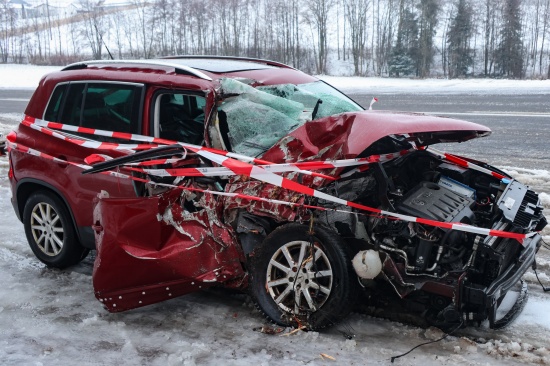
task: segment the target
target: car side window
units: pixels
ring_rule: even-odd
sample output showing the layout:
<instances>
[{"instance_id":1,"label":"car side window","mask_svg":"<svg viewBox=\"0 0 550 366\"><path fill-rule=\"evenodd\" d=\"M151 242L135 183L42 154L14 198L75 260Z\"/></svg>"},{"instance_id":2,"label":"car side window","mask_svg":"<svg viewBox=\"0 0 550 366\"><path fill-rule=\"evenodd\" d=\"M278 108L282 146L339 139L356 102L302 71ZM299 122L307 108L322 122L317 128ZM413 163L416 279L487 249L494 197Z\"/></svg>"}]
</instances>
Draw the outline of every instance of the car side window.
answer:
<instances>
[{"instance_id":1,"label":"car side window","mask_svg":"<svg viewBox=\"0 0 550 366\"><path fill-rule=\"evenodd\" d=\"M44 114L43 119L47 121L57 122L59 118L59 112L60 112L63 99L66 90L69 84L61 84L57 85L51 97L47 108Z\"/></svg>"},{"instance_id":2,"label":"car side window","mask_svg":"<svg viewBox=\"0 0 550 366\"><path fill-rule=\"evenodd\" d=\"M139 85L110 83L69 83L66 95L59 118L60 123L102 130L132 133L140 133L139 127L143 86ZM53 117L57 107L52 105L56 100L57 88L46 111L47 117Z\"/></svg>"},{"instance_id":3,"label":"car side window","mask_svg":"<svg viewBox=\"0 0 550 366\"><path fill-rule=\"evenodd\" d=\"M204 139L204 122L205 116L204 109L206 105L206 99L202 96L173 92L161 92L156 95L154 106L154 135L166 139L200 145Z\"/></svg>"}]
</instances>

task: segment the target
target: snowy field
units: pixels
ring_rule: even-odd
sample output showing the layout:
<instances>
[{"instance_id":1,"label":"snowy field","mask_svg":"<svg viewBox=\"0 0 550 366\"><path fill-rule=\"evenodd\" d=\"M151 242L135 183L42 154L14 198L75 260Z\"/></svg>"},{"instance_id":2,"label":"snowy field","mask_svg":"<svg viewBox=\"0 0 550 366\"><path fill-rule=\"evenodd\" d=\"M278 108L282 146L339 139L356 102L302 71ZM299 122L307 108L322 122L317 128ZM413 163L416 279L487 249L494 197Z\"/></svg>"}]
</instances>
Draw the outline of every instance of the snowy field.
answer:
<instances>
[{"instance_id":1,"label":"snowy field","mask_svg":"<svg viewBox=\"0 0 550 366\"><path fill-rule=\"evenodd\" d=\"M36 259L27 245L22 224L17 219L11 206L7 174L8 162L6 157L0 157L0 281L0 365L141 365L330 365L357 365L390 364L390 358L400 354L421 343L442 337L442 333L435 328L425 329L354 313L341 325L325 332L300 332L289 334L290 328L275 336L258 331L266 324L246 295L214 291L192 294L158 304L118 314L109 314L94 297L91 282L93 255L72 269L61 271L47 268ZM396 361L396 365L424 365L550 364L550 294L542 292L533 272L529 271L524 278L530 287L530 297L524 310L517 320L505 330L491 331L485 327L464 329L438 343L427 345ZM498 93L520 89L524 94L549 92L549 82L475 80L471 81L366 79L326 77L328 81L343 90L359 92L374 85L388 93L397 88L402 92L442 92L441 88L450 93ZM59 68L44 68L0 65L0 88L35 88L41 74ZM550 171L517 167L500 167L541 193L546 215L550 217ZM542 247L538 257L539 276L545 286L550 286L550 252ZM0 115L0 132L6 133L20 118L19 114ZM550 228L546 228L543 234L546 242L550 243ZM346 339L341 332L354 334L353 339Z\"/></svg>"},{"instance_id":2,"label":"snowy field","mask_svg":"<svg viewBox=\"0 0 550 366\"><path fill-rule=\"evenodd\" d=\"M429 79L425 80L404 78L354 77L318 76L346 93L375 92L379 94L401 92L399 93L456 94L521 94L550 93L550 80L510 80L488 79L469 79L465 80L451 79ZM50 66L43 66L0 64L0 88L19 89L34 89L38 84L40 77L49 72L58 71L62 67Z\"/></svg>"}]
</instances>

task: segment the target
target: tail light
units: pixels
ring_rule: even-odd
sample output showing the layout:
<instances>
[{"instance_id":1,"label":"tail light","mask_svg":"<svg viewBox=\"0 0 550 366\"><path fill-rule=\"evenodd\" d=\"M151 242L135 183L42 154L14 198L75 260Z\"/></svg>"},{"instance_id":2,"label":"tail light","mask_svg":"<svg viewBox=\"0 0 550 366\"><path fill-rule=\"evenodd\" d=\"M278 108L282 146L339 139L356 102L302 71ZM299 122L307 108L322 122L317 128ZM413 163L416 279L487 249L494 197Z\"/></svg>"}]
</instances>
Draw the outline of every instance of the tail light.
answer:
<instances>
[{"instance_id":1,"label":"tail light","mask_svg":"<svg viewBox=\"0 0 550 366\"><path fill-rule=\"evenodd\" d=\"M11 131L6 137L7 141L14 143L16 141L17 135L15 131Z\"/></svg>"},{"instance_id":2,"label":"tail light","mask_svg":"<svg viewBox=\"0 0 550 366\"><path fill-rule=\"evenodd\" d=\"M6 137L7 142L7 151L10 152L11 148L10 143L15 143L17 136L16 132L15 131L11 131ZM14 178L14 175L13 168L11 160L9 162L9 166L8 177L10 180Z\"/></svg>"}]
</instances>

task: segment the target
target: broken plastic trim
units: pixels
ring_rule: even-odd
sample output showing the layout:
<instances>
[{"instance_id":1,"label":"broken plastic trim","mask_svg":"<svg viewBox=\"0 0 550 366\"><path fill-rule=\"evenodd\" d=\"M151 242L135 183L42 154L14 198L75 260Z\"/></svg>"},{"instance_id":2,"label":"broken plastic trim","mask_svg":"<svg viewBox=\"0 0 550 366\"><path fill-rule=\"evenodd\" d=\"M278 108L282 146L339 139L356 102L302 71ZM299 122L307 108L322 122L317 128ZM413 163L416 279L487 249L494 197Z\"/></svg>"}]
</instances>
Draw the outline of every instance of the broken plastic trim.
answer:
<instances>
[{"instance_id":1,"label":"broken plastic trim","mask_svg":"<svg viewBox=\"0 0 550 366\"><path fill-rule=\"evenodd\" d=\"M516 301L509 311L501 318L498 320L493 319L494 316L496 316L496 307L493 309L494 313L490 315L489 322L490 320L490 328L495 330L502 329L506 327L514 321L519 315L521 313L527 302L528 296L528 288L526 283L520 279L521 287L518 297Z\"/></svg>"},{"instance_id":2,"label":"broken plastic trim","mask_svg":"<svg viewBox=\"0 0 550 366\"><path fill-rule=\"evenodd\" d=\"M144 161L152 159L165 158L171 157L175 155L180 155L186 151L182 146L178 144L160 147L145 151L140 152L130 155L117 158L107 161L95 164L91 169L85 170L81 174L87 174L103 172L126 164Z\"/></svg>"}]
</instances>

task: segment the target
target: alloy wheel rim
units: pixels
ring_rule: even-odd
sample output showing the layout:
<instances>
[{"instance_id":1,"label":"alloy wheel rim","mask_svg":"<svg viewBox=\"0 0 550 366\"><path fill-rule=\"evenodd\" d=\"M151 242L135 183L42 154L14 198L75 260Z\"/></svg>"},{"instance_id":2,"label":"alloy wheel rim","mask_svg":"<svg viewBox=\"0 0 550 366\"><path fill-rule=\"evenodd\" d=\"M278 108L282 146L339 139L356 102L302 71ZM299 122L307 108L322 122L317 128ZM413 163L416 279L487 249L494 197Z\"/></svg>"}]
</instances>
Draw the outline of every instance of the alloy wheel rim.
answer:
<instances>
[{"instance_id":1,"label":"alloy wheel rim","mask_svg":"<svg viewBox=\"0 0 550 366\"><path fill-rule=\"evenodd\" d=\"M299 314L315 312L326 302L330 295L333 282L333 272L327 256L317 243L312 244L307 241L292 241L281 246L272 256L267 267L266 287L271 297L280 309L288 313Z\"/></svg>"},{"instance_id":2,"label":"alloy wheel rim","mask_svg":"<svg viewBox=\"0 0 550 366\"><path fill-rule=\"evenodd\" d=\"M40 250L47 256L56 256L61 252L64 242L64 231L60 217L52 205L44 202L39 202L33 209L31 213L31 231L35 242Z\"/></svg>"}]
</instances>

